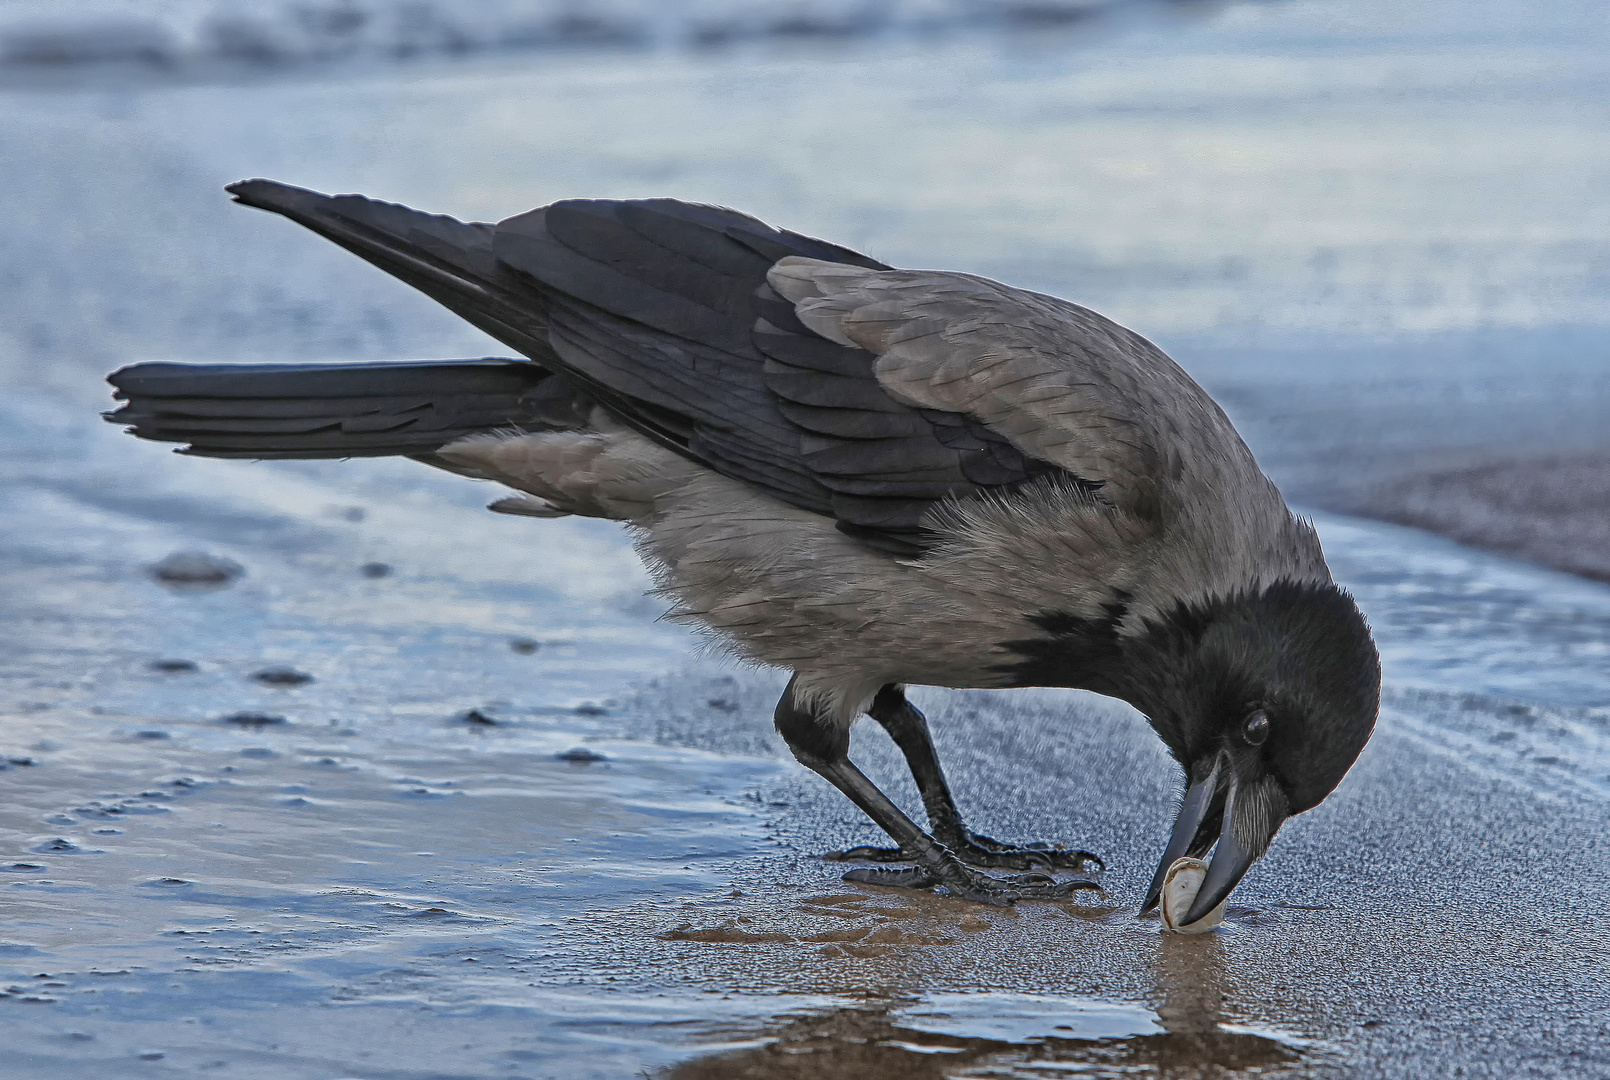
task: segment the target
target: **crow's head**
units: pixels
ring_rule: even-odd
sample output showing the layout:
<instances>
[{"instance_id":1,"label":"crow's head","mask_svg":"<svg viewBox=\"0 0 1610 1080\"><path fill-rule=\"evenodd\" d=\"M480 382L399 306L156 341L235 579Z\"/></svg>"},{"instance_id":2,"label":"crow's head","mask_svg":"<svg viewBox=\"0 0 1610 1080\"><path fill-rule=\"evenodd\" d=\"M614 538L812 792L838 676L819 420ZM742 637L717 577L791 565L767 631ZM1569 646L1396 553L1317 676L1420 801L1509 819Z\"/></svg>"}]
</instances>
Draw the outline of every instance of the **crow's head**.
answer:
<instances>
[{"instance_id":1,"label":"crow's head","mask_svg":"<svg viewBox=\"0 0 1610 1080\"><path fill-rule=\"evenodd\" d=\"M1077 686L1124 699L1141 710L1187 772L1184 802L1142 910L1155 905L1166 869L1181 856L1203 857L1216 846L1208 875L1184 923L1195 922L1227 897L1287 818L1314 807L1335 789L1371 736L1379 707L1380 663L1367 624L1349 594L1330 583L1281 581L1263 588L1193 603L1181 602L1143 621L1126 620L1128 597L1117 597L1100 620L1044 613L1033 620L1048 636L1007 644L1024 659L1012 669L1020 684Z\"/></svg>"}]
</instances>

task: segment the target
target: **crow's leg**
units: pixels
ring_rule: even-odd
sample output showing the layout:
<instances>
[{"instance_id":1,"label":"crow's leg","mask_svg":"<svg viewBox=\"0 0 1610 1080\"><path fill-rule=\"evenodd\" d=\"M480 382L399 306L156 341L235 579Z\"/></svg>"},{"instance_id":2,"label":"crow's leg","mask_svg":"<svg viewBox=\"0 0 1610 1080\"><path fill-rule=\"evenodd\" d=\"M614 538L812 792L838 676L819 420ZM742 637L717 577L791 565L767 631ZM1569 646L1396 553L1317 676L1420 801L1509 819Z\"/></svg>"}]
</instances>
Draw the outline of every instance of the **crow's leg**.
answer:
<instances>
[{"instance_id":1,"label":"crow's leg","mask_svg":"<svg viewBox=\"0 0 1610 1080\"><path fill-rule=\"evenodd\" d=\"M1081 890L1100 890L1095 883L1079 879L1061 882L1042 874L1027 874L1004 878L990 877L965 865L955 854L920 829L848 759L848 729L838 724L821 720L811 708L796 701L792 680L776 708L776 726L798 761L835 785L895 840L905 860L918 865L906 869L886 870L866 868L849 871L843 879L866 884L926 889L940 887L960 898L1002 906L1020 899L1064 899Z\"/></svg>"},{"instance_id":2,"label":"crow's leg","mask_svg":"<svg viewBox=\"0 0 1610 1080\"><path fill-rule=\"evenodd\" d=\"M929 818L932 836L967 863L979 866L1031 870L1083 870L1088 866L1104 870L1104 862L1092 853L1043 842L1010 845L973 832L963 824L935 751L924 715L908 701L899 686L891 684L880 689L867 713L884 728L903 753L917 785ZM902 850L876 847L857 847L832 856L841 860L904 861L908 858Z\"/></svg>"}]
</instances>

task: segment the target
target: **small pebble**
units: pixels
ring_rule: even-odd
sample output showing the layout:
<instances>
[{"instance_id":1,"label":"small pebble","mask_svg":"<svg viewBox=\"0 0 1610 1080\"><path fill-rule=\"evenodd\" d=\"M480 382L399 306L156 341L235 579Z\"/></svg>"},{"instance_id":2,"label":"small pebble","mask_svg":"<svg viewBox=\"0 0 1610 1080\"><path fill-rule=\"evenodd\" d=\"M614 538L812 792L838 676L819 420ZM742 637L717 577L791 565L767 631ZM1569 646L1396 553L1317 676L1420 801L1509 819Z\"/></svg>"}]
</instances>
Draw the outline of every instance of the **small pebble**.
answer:
<instances>
[{"instance_id":1,"label":"small pebble","mask_svg":"<svg viewBox=\"0 0 1610 1080\"><path fill-rule=\"evenodd\" d=\"M497 726L499 721L478 709L470 709L458 715L457 719L461 722L473 725L486 726Z\"/></svg>"},{"instance_id":2,"label":"small pebble","mask_svg":"<svg viewBox=\"0 0 1610 1080\"><path fill-rule=\"evenodd\" d=\"M584 764L606 761L608 758L585 747L578 747L556 754L555 759L573 763Z\"/></svg>"},{"instance_id":3,"label":"small pebble","mask_svg":"<svg viewBox=\"0 0 1610 1080\"><path fill-rule=\"evenodd\" d=\"M183 659L161 659L153 661L149 664L150 669L159 672L173 674L194 672L198 670L198 666L194 661Z\"/></svg>"},{"instance_id":4,"label":"small pebble","mask_svg":"<svg viewBox=\"0 0 1610 1080\"><path fill-rule=\"evenodd\" d=\"M287 722L285 717L271 714L243 711L223 717L221 722L245 727L258 728L275 725L281 725Z\"/></svg>"},{"instance_id":5,"label":"small pebble","mask_svg":"<svg viewBox=\"0 0 1610 1080\"><path fill-rule=\"evenodd\" d=\"M522 637L510 638L509 645L510 649L517 654L528 655L536 653L540 647L540 643L533 639Z\"/></svg>"},{"instance_id":6,"label":"small pebble","mask_svg":"<svg viewBox=\"0 0 1610 1080\"><path fill-rule=\"evenodd\" d=\"M305 685L314 681L314 676L290 667L280 666L263 669L253 674L252 679L265 685L288 687Z\"/></svg>"},{"instance_id":7,"label":"small pebble","mask_svg":"<svg viewBox=\"0 0 1610 1080\"><path fill-rule=\"evenodd\" d=\"M149 571L156 580L165 585L180 590L208 590L226 587L245 574L245 568L232 560L202 552L175 552L149 567Z\"/></svg>"},{"instance_id":8,"label":"small pebble","mask_svg":"<svg viewBox=\"0 0 1610 1080\"><path fill-rule=\"evenodd\" d=\"M360 572L365 578L378 579L390 576L393 572L393 568L388 564L381 562L371 562L363 564L360 568Z\"/></svg>"}]
</instances>

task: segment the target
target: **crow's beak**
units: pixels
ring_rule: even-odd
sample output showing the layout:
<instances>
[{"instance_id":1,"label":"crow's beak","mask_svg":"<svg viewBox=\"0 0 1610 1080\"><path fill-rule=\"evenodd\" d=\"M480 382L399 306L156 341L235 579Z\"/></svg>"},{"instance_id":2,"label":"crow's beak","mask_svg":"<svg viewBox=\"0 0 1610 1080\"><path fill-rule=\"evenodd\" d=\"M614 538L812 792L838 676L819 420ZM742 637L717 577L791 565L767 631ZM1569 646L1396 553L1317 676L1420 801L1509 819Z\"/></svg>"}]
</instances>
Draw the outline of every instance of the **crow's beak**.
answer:
<instances>
[{"instance_id":1,"label":"crow's beak","mask_svg":"<svg viewBox=\"0 0 1610 1080\"><path fill-rule=\"evenodd\" d=\"M1253 863L1265 850L1286 814L1264 806L1267 782L1244 785L1226 754L1218 755L1209 774L1189 787L1169 841L1141 908L1142 914L1157 905L1168 868L1183 856L1201 857L1217 844L1205 879L1181 925L1190 925L1208 914L1229 895Z\"/></svg>"}]
</instances>

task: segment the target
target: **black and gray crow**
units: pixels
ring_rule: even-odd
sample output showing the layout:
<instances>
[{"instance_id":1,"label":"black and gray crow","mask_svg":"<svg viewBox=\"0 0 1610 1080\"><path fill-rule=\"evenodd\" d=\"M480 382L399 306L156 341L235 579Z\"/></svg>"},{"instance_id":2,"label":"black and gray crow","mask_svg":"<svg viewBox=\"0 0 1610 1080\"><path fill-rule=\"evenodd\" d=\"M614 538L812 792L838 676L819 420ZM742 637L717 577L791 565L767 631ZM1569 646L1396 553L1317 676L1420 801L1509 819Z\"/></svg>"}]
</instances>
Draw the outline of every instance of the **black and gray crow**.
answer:
<instances>
[{"instance_id":1,"label":"black and gray crow","mask_svg":"<svg viewBox=\"0 0 1610 1080\"><path fill-rule=\"evenodd\" d=\"M1094 855L1049 844L1009 845L969 831L956 810L922 716L904 697L904 686L1080 688L1125 700L1142 713L1186 772L1184 802L1142 909L1155 905L1163 873L1177 858L1216 851L1185 924L1199 920L1230 893L1288 817L1314 807L1336 787L1369 738L1378 712L1380 665L1367 625L1349 595L1334 584L1312 526L1293 516L1216 403L1145 338L1081 306L965 273L901 270L728 209L671 200L566 200L490 225L430 215L354 195L331 197L259 179L230 187L237 201L285 215L409 283L521 355L523 359L257 366L138 364L109 376L125 406L108 417L145 439L187 443L183 454L261 459L402 455L519 491L490 508L526 516L590 515L625 522L678 617L709 630L741 658L792 670L775 725L799 761L834 784L896 841L897 849L853 849L851 857L912 864L905 869L853 869L851 880L925 888L992 903L1068 895L1093 883L1035 872L996 877L973 867L1075 872L1101 864ZM925 833L847 759L849 727L864 712L885 728L906 756L930 820Z\"/></svg>"}]
</instances>

